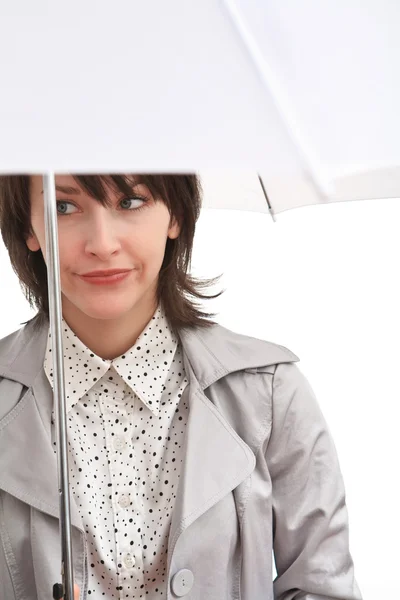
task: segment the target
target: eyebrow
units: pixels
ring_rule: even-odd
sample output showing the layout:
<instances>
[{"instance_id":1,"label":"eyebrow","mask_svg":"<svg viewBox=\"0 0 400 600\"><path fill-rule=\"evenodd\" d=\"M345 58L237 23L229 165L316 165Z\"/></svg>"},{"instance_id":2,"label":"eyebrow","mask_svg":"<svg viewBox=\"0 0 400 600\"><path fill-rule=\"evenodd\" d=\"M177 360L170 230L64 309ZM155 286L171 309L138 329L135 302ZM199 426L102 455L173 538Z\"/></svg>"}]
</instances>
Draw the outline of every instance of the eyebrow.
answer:
<instances>
[{"instance_id":1,"label":"eyebrow","mask_svg":"<svg viewBox=\"0 0 400 600\"><path fill-rule=\"evenodd\" d=\"M68 194L80 194L80 190L77 188L70 186L65 186L57 185L56 187L56 191L57 191ZM41 192L43 195L43 190Z\"/></svg>"}]
</instances>

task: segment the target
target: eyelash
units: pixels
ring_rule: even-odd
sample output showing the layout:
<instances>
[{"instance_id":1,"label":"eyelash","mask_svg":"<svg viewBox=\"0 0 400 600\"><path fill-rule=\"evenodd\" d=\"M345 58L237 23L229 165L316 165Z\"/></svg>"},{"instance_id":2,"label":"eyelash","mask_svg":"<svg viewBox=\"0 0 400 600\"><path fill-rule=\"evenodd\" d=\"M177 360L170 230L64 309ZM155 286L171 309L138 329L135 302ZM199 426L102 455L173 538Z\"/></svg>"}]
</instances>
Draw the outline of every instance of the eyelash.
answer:
<instances>
[{"instance_id":1,"label":"eyelash","mask_svg":"<svg viewBox=\"0 0 400 600\"><path fill-rule=\"evenodd\" d=\"M124 210L133 212L137 212L145 208L147 208L148 204L148 199L144 197L138 196L133 196L135 197L131 197L121 198L120 203L126 200L140 200L144 202L141 206L134 208L122 209ZM71 204L74 206L76 206L73 202L65 200L57 200L56 203L57 207L61 204ZM71 216L71 214L57 212L58 217L59 216Z\"/></svg>"}]
</instances>

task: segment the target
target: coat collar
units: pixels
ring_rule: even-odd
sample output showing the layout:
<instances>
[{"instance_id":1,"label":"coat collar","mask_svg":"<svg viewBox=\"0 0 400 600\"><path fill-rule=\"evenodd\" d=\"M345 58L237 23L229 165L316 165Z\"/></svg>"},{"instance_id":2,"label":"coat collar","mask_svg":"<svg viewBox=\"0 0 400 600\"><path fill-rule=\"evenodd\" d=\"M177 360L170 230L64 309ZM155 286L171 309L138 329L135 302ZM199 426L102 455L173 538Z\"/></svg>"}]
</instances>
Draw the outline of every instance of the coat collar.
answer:
<instances>
[{"instance_id":1,"label":"coat collar","mask_svg":"<svg viewBox=\"0 0 400 600\"><path fill-rule=\"evenodd\" d=\"M297 356L282 346L235 333L219 325L204 329L182 329L179 334L182 343L184 362L189 384L185 391L189 402L188 431L185 441L181 478L173 513L168 546L169 560L179 536L193 521L234 489L252 473L256 463L254 453L207 397L204 390L218 380L232 372L299 360ZM39 510L58 518L59 514L59 502L57 464L51 444L50 420L53 403L52 391L43 368L43 363L47 340L48 326L34 332L30 323L0 341L0 376L29 388L16 406L0 420L0 488ZM75 502L71 501L71 524L84 532L84 528Z\"/></svg>"},{"instance_id":2,"label":"coat collar","mask_svg":"<svg viewBox=\"0 0 400 600\"><path fill-rule=\"evenodd\" d=\"M267 366L281 362L291 362L300 360L297 356L285 347L266 341L236 333L218 324L217 324L207 328L182 328L179 333L184 353L191 365L199 386L203 390L219 379L233 372L246 369L251 369ZM29 388L42 370L47 341L48 325L44 325L37 331L33 331L33 319L22 328L0 340L0 376L18 382Z\"/></svg>"}]
</instances>

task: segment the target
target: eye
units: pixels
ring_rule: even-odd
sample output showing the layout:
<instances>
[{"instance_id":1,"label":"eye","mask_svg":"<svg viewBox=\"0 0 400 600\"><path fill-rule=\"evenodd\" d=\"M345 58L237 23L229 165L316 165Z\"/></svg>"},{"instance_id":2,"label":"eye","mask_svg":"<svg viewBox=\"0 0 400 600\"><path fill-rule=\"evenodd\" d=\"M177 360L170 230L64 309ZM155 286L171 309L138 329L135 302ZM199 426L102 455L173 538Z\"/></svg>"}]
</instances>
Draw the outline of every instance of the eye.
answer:
<instances>
[{"instance_id":1,"label":"eye","mask_svg":"<svg viewBox=\"0 0 400 600\"><path fill-rule=\"evenodd\" d=\"M63 207L63 205L68 205L74 206L71 202L65 201L57 201L57 208L58 210L61 206L64 209L58 212L59 216L60 215L72 214L66 212Z\"/></svg>"},{"instance_id":2,"label":"eye","mask_svg":"<svg viewBox=\"0 0 400 600\"><path fill-rule=\"evenodd\" d=\"M140 210L140 209L145 207L146 205L147 199L139 197L140 196L136 196L132 198L125 198L121 200L121 206L126 209L131 210ZM130 205L129 207L129 203L130 203L134 203ZM124 206L123 206L124 202L125 204ZM126 203L128 203L127 207Z\"/></svg>"}]
</instances>

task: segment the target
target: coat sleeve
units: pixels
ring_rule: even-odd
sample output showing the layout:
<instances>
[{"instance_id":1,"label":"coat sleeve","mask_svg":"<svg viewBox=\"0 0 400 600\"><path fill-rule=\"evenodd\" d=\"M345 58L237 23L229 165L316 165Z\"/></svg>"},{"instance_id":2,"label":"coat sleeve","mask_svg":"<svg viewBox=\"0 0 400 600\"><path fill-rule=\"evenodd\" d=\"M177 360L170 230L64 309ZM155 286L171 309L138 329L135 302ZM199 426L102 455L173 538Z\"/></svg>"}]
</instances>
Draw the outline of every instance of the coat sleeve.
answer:
<instances>
[{"instance_id":1,"label":"coat sleeve","mask_svg":"<svg viewBox=\"0 0 400 600\"><path fill-rule=\"evenodd\" d=\"M272 413L272 428L266 452L266 458L272 482L273 535L274 553L277 575L274 584L274 599L281 600L361 600L361 595L354 577L353 563L349 550L349 530L344 485L335 447L311 386L295 363L284 363L278 365L275 371L273 382Z\"/></svg>"}]
</instances>

